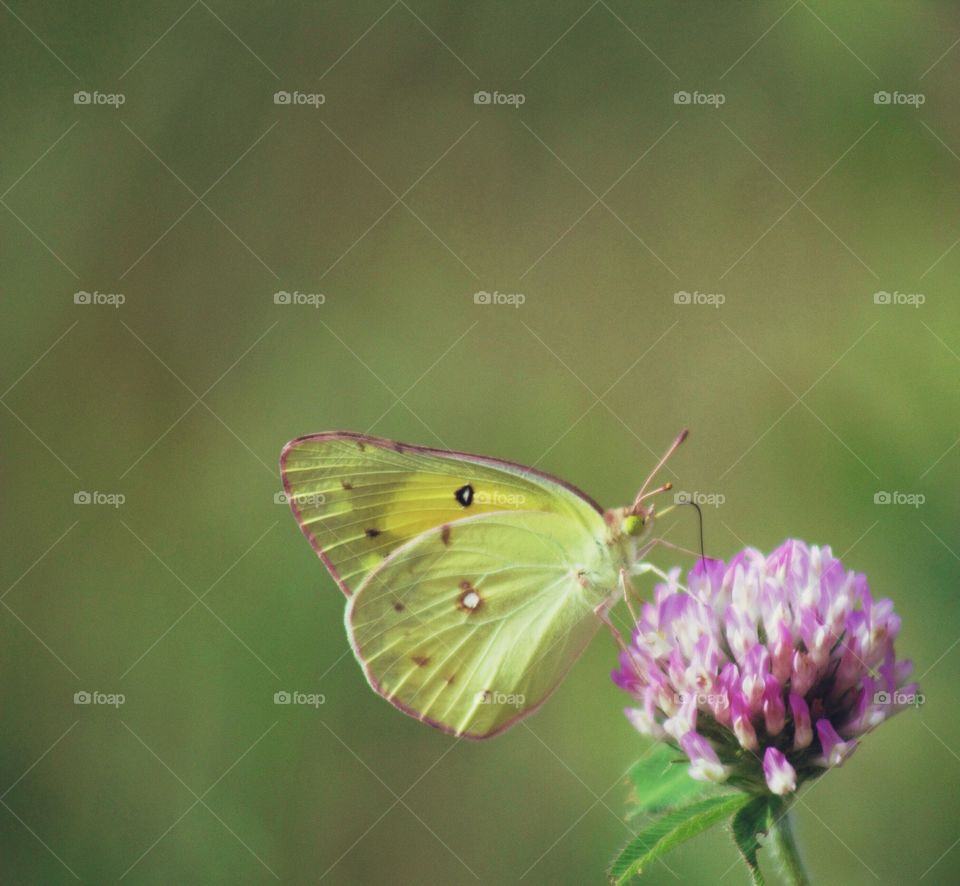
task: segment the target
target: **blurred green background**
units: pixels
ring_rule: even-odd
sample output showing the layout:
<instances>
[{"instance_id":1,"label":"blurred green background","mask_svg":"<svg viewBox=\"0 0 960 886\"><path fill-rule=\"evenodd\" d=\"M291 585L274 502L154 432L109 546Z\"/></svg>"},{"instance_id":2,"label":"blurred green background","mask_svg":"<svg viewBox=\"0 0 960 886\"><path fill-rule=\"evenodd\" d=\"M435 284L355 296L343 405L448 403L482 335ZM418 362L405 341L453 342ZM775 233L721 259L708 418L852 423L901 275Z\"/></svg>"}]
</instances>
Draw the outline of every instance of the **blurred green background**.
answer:
<instances>
[{"instance_id":1,"label":"blurred green background","mask_svg":"<svg viewBox=\"0 0 960 886\"><path fill-rule=\"evenodd\" d=\"M623 504L681 425L693 429L668 478L723 503L705 508L707 553L726 558L747 542L768 550L789 535L831 545L902 613L899 653L913 658L928 701L872 734L850 764L815 784L798 807L798 832L818 884L953 883L960 879L958 521L960 186L960 14L951 2L508 2L48 3L8 0L1 10L0 249L3 508L0 841L4 883L572 883L602 883L606 861L626 839L624 772L642 748L620 711L628 700L609 681L614 646L600 636L541 714L490 743L457 742L402 715L369 691L342 630L343 598L280 502L276 461L283 442L310 431L349 429L534 463L579 485L607 506ZM650 873L649 883L746 883L729 839L718 830L688 845ZM695 546L697 523L686 509L660 522L673 542ZM321 707L274 705L277 690L323 693ZM524 294L522 307L475 304L475 291ZM74 704L78 691L124 694L123 706ZM324 96L323 104L274 104L276 91ZM321 306L275 303L275 292L325 296ZM523 105L474 103L479 91L524 96ZM74 93L122 94L122 104L74 104ZM880 492L924 496L922 506L874 503ZM722 105L674 102L678 91L723 96ZM878 91L923 96L908 103L875 104Z\"/></svg>"}]
</instances>

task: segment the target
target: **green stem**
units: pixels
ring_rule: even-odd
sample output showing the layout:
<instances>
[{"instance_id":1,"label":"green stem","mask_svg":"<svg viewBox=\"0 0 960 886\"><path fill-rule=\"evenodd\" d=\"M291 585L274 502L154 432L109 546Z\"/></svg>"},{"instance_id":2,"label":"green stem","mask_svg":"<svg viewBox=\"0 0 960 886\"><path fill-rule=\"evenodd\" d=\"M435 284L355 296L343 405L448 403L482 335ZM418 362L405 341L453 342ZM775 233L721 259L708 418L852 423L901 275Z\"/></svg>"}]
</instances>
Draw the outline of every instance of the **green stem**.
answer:
<instances>
[{"instance_id":1,"label":"green stem","mask_svg":"<svg viewBox=\"0 0 960 886\"><path fill-rule=\"evenodd\" d=\"M810 886L810 881L803 865L795 839L790 818L791 812L784 811L771 827L766 845L770 846L785 875L790 886Z\"/></svg>"}]
</instances>

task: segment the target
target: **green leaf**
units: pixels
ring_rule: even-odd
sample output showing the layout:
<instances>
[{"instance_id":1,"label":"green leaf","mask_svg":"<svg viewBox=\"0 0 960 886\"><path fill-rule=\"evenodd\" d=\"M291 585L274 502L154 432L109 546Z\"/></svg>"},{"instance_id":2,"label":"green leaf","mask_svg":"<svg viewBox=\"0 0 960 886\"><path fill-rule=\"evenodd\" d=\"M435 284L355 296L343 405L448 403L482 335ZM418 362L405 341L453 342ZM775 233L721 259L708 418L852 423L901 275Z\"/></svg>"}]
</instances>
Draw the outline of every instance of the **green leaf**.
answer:
<instances>
[{"instance_id":1,"label":"green leaf","mask_svg":"<svg viewBox=\"0 0 960 886\"><path fill-rule=\"evenodd\" d=\"M744 793L731 793L707 798L669 812L650 824L628 843L614 860L608 872L611 882L620 886L634 876L639 874L651 863L673 849L736 812L751 801L751 795Z\"/></svg>"},{"instance_id":2,"label":"green leaf","mask_svg":"<svg viewBox=\"0 0 960 886\"><path fill-rule=\"evenodd\" d=\"M764 886L765 881L759 866L757 855L760 848L758 834L765 834L769 831L780 805L774 798L767 796L759 796L738 811L732 822L732 830L735 843L749 869L754 886Z\"/></svg>"},{"instance_id":3,"label":"green leaf","mask_svg":"<svg viewBox=\"0 0 960 886\"><path fill-rule=\"evenodd\" d=\"M682 753L664 744L658 744L629 770L628 775L633 788L629 817L647 813L654 814L666 811L718 788L714 785L692 779L687 772L688 760Z\"/></svg>"}]
</instances>

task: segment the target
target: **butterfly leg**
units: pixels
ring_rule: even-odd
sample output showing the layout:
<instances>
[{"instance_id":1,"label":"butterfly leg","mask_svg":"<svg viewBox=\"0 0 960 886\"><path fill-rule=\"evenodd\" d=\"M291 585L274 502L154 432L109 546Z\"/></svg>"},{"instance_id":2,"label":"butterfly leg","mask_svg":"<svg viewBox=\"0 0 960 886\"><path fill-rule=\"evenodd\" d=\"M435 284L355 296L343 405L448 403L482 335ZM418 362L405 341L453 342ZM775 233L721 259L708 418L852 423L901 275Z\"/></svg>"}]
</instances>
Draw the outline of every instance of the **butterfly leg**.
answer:
<instances>
[{"instance_id":1,"label":"butterfly leg","mask_svg":"<svg viewBox=\"0 0 960 886\"><path fill-rule=\"evenodd\" d=\"M594 612L599 619L609 630L614 640L621 651L627 652L628 650L619 629L614 624L609 613L618 600L617 595L611 595L610 597L599 604L594 608Z\"/></svg>"},{"instance_id":2,"label":"butterfly leg","mask_svg":"<svg viewBox=\"0 0 960 886\"><path fill-rule=\"evenodd\" d=\"M652 573L666 583L677 587L685 592L689 592L687 588L678 580L649 562L643 561L634 565L630 571L632 575L642 575L648 573Z\"/></svg>"},{"instance_id":3,"label":"butterfly leg","mask_svg":"<svg viewBox=\"0 0 960 886\"><path fill-rule=\"evenodd\" d=\"M658 545L689 555L695 556L698 559L702 558L700 552L692 550L668 541L662 537L658 537L651 540L643 553L646 553L654 547Z\"/></svg>"},{"instance_id":4,"label":"butterfly leg","mask_svg":"<svg viewBox=\"0 0 960 886\"><path fill-rule=\"evenodd\" d=\"M632 658L638 670L642 665L638 660L636 651L632 644L627 644L618 629L613 623L610 617L610 611L619 598L612 595L609 599L604 601L595 608L594 612L608 628L621 652ZM620 586L632 618L631 635L632 639L632 628L638 623L635 613L630 605L628 588L635 592L632 584L629 580L629 574L626 569L620 569Z\"/></svg>"},{"instance_id":5,"label":"butterfly leg","mask_svg":"<svg viewBox=\"0 0 960 886\"><path fill-rule=\"evenodd\" d=\"M629 579L627 570L621 566L620 573L620 586L623 596L624 601L630 614L633 623L636 624L638 619L630 601L630 593L637 593L632 583Z\"/></svg>"},{"instance_id":6,"label":"butterfly leg","mask_svg":"<svg viewBox=\"0 0 960 886\"><path fill-rule=\"evenodd\" d=\"M613 595L595 607L594 611L598 618L607 626L621 650L628 651L620 632L611 620L610 611L618 600L617 596ZM619 576L620 590L630 615L632 625L637 625L638 619L630 600L630 593L637 594L630 580L626 569L621 568Z\"/></svg>"}]
</instances>

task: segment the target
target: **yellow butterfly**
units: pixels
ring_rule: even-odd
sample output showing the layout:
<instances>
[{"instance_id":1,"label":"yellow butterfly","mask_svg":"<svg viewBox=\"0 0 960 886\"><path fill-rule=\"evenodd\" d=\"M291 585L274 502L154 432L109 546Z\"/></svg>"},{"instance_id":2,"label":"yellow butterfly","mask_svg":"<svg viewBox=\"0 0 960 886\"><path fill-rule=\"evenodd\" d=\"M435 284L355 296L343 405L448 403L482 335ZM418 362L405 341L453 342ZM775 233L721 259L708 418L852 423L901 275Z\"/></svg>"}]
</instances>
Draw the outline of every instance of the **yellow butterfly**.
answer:
<instances>
[{"instance_id":1,"label":"yellow butterfly","mask_svg":"<svg viewBox=\"0 0 960 886\"><path fill-rule=\"evenodd\" d=\"M345 623L353 650L372 688L403 712L453 735L477 739L493 736L537 709L557 686L627 586L628 576L653 568L642 561L653 543L654 506L643 504L650 496L670 488L669 482L648 493L645 487L687 435L683 430L650 475L632 505L606 511L573 486L540 471L494 458L405 444L357 433L331 432L301 437L285 445L279 463L287 498L302 531L348 598Z\"/></svg>"}]
</instances>

